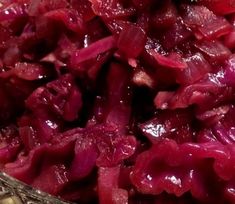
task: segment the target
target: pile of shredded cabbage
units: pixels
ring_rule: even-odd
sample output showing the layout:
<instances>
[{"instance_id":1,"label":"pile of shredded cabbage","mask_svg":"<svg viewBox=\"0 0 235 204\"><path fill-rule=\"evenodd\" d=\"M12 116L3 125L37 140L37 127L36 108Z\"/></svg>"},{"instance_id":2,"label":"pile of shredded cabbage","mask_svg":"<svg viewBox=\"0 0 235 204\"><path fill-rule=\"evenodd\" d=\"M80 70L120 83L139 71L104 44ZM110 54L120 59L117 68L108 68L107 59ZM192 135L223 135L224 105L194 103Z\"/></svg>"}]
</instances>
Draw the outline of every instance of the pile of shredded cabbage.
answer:
<instances>
[{"instance_id":1,"label":"pile of shredded cabbage","mask_svg":"<svg viewBox=\"0 0 235 204\"><path fill-rule=\"evenodd\" d=\"M231 204L235 203L235 54L235 0L163 0L0 0L0 170L36 188L66 200L83 204L88 203L113 204Z\"/></svg>"}]
</instances>

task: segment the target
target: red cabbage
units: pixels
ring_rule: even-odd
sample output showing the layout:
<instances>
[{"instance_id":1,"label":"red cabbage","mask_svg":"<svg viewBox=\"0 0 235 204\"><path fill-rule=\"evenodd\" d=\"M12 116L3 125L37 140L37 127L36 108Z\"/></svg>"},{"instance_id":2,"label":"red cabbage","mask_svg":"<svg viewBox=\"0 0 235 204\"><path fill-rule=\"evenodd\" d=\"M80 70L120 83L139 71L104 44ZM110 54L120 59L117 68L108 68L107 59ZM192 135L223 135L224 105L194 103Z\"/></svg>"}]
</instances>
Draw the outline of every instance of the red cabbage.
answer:
<instances>
[{"instance_id":1,"label":"red cabbage","mask_svg":"<svg viewBox=\"0 0 235 204\"><path fill-rule=\"evenodd\" d=\"M6 8L1 9L0 15L0 19L1 23L2 21L6 21L15 20L15 19L27 16L27 14L25 10L26 9L24 4L20 4L16 2L17 3L13 3L5 7Z\"/></svg>"},{"instance_id":2,"label":"red cabbage","mask_svg":"<svg viewBox=\"0 0 235 204\"><path fill-rule=\"evenodd\" d=\"M140 125L139 126L144 135L153 143L157 143L163 139L164 138L172 138L178 142L179 143L189 142L193 141L193 136L194 132L190 124L192 123L190 116L190 111L184 111L186 112L179 110L175 111L167 112L156 114L155 118L152 119Z\"/></svg>"},{"instance_id":3,"label":"red cabbage","mask_svg":"<svg viewBox=\"0 0 235 204\"><path fill-rule=\"evenodd\" d=\"M218 41L216 40L212 41L200 41L195 43L195 47L205 55L205 57L213 63L218 62L222 62L228 58L231 54L231 52L228 48Z\"/></svg>"},{"instance_id":4,"label":"red cabbage","mask_svg":"<svg viewBox=\"0 0 235 204\"><path fill-rule=\"evenodd\" d=\"M58 9L56 10L50 11L45 14L45 17L52 19L56 21L60 21L69 29L77 33L83 33L81 32L85 29L84 28L83 22L81 18L77 12L71 9Z\"/></svg>"},{"instance_id":5,"label":"red cabbage","mask_svg":"<svg viewBox=\"0 0 235 204\"><path fill-rule=\"evenodd\" d=\"M118 182L120 171L120 167L116 166L118 167L108 168L100 168L98 178L98 186L99 200L101 204L110 203L116 204L120 203L127 203L128 201L128 193L126 190L119 188L118 187Z\"/></svg>"},{"instance_id":6,"label":"red cabbage","mask_svg":"<svg viewBox=\"0 0 235 204\"><path fill-rule=\"evenodd\" d=\"M202 4L206 6L214 12L218 14L225 15L223 14L227 14L234 13L235 9L234 6L234 2L235 4L234 0L229 0L221 1L217 0L213 2L212 2L209 0L200 0L198 1L201 5Z\"/></svg>"},{"instance_id":7,"label":"red cabbage","mask_svg":"<svg viewBox=\"0 0 235 204\"><path fill-rule=\"evenodd\" d=\"M228 21L224 18L225 17L217 16L211 11L205 7L196 5L188 5L184 7L183 8L184 13L183 15L183 19L186 25L193 31L196 38L200 39L204 38L209 39L215 39L220 37L223 35L228 34L231 30L232 28Z\"/></svg>"},{"instance_id":8,"label":"red cabbage","mask_svg":"<svg viewBox=\"0 0 235 204\"><path fill-rule=\"evenodd\" d=\"M234 120L235 108L235 11L234 0L199 0L195 1L177 0L129 0L2 0L0 4L0 170L40 190L74 203L133 204L190 204L235 203L235 124Z\"/></svg>"},{"instance_id":9,"label":"red cabbage","mask_svg":"<svg viewBox=\"0 0 235 204\"><path fill-rule=\"evenodd\" d=\"M10 71L2 72L0 73L0 77L4 78L14 76L14 75L21 79L26 80L32 81L40 79L42 79L49 76L50 75L49 71L46 70L45 67L39 65L39 64L21 63L15 63L15 67L14 68L9 70Z\"/></svg>"},{"instance_id":10,"label":"red cabbage","mask_svg":"<svg viewBox=\"0 0 235 204\"><path fill-rule=\"evenodd\" d=\"M131 25L124 27L124 28L121 32L118 41L118 45L117 45L121 53L122 52L126 57L131 58L135 58L139 56L143 50L146 42L147 41L147 37L144 31L139 27L132 25Z\"/></svg>"},{"instance_id":11,"label":"red cabbage","mask_svg":"<svg viewBox=\"0 0 235 204\"><path fill-rule=\"evenodd\" d=\"M176 74L177 82L181 84L192 84L200 79L204 77L204 75L211 71L211 66L205 59L202 54L198 53L195 53L195 54L184 59L185 62L187 67L183 70L179 70Z\"/></svg>"},{"instance_id":12,"label":"red cabbage","mask_svg":"<svg viewBox=\"0 0 235 204\"><path fill-rule=\"evenodd\" d=\"M178 45L191 38L191 36L193 33L189 31L189 30L185 25L183 22L182 18L178 16L177 19L176 23L171 26L170 28L166 30L161 38L163 46L167 49L173 48Z\"/></svg>"},{"instance_id":13,"label":"red cabbage","mask_svg":"<svg viewBox=\"0 0 235 204\"><path fill-rule=\"evenodd\" d=\"M182 70L187 68L187 64L185 63L180 55L176 53L170 53L169 56L164 56L158 53L153 50L150 51L151 54L158 63L159 65L170 68L174 68L178 69L177 68Z\"/></svg>"},{"instance_id":14,"label":"red cabbage","mask_svg":"<svg viewBox=\"0 0 235 204\"><path fill-rule=\"evenodd\" d=\"M230 179L234 177L234 165L231 163L235 160L232 155L234 150L233 146L225 146L218 142L212 142L200 144L186 143L178 146L173 140L165 140L158 144L154 145L151 149L141 154L137 160L131 177L132 181L140 192L154 195L164 192L162 191L180 196L189 190L193 196L194 196L202 202L210 203L220 201L218 202L223 202L225 186ZM214 184L217 183L216 188L211 188L211 184Z\"/></svg>"},{"instance_id":15,"label":"red cabbage","mask_svg":"<svg viewBox=\"0 0 235 204\"><path fill-rule=\"evenodd\" d=\"M169 27L174 25L176 23L177 19L177 10L174 4L169 3L168 4L166 0L166 5L159 9L159 10L157 9L151 20L151 23L154 28L163 29L169 28Z\"/></svg>"},{"instance_id":16,"label":"red cabbage","mask_svg":"<svg viewBox=\"0 0 235 204\"><path fill-rule=\"evenodd\" d=\"M98 58L100 54L101 54L110 50L116 47L115 43L116 43L114 38L113 36L109 36L96 42L93 44L89 45L89 46L77 51L72 55L71 60L71 64L72 66L76 66L85 61Z\"/></svg>"}]
</instances>

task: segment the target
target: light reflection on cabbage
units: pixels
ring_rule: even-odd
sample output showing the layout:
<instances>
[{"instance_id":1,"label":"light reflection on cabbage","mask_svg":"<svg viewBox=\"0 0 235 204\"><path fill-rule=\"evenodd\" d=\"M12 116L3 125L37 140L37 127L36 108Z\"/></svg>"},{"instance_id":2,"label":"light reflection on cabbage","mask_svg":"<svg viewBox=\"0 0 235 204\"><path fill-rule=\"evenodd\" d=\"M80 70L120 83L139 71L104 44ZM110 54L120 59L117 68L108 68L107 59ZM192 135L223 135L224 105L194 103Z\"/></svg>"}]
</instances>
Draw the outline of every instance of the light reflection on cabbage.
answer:
<instances>
[{"instance_id":1,"label":"light reflection on cabbage","mask_svg":"<svg viewBox=\"0 0 235 204\"><path fill-rule=\"evenodd\" d=\"M235 106L235 54L235 14L234 0L200 0L196 1L178 0L128 0L1 0L0 5L0 167L2 171L34 187L67 200L82 203L121 204L129 203L168 204L216 203L231 204L235 202Z\"/></svg>"}]
</instances>

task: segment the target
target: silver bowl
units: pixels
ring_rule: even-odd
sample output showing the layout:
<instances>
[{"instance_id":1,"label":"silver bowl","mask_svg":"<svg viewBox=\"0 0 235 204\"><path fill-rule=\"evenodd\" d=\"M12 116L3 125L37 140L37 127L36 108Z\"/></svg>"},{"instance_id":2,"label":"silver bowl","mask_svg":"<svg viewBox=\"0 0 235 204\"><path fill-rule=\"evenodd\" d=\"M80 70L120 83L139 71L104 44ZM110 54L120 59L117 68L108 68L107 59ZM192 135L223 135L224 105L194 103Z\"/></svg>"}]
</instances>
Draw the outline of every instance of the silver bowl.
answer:
<instances>
[{"instance_id":1,"label":"silver bowl","mask_svg":"<svg viewBox=\"0 0 235 204\"><path fill-rule=\"evenodd\" d=\"M35 189L13 178L2 172L0 172L0 204L70 204L67 202L61 201L60 199L52 196L48 194Z\"/></svg>"}]
</instances>

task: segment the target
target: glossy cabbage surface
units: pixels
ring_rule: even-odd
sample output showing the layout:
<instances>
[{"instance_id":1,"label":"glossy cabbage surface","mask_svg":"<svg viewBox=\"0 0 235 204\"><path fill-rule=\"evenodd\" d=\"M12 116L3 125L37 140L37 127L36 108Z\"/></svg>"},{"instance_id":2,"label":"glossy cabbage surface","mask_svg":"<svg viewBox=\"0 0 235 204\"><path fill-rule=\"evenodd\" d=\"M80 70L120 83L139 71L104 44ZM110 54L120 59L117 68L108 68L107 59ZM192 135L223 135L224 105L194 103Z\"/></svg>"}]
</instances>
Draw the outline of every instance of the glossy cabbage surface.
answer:
<instances>
[{"instance_id":1,"label":"glossy cabbage surface","mask_svg":"<svg viewBox=\"0 0 235 204\"><path fill-rule=\"evenodd\" d=\"M235 6L235 0L167 0L163 1L157 0L0 0L0 170L36 188L74 203L129 204L235 204Z\"/></svg>"}]
</instances>

